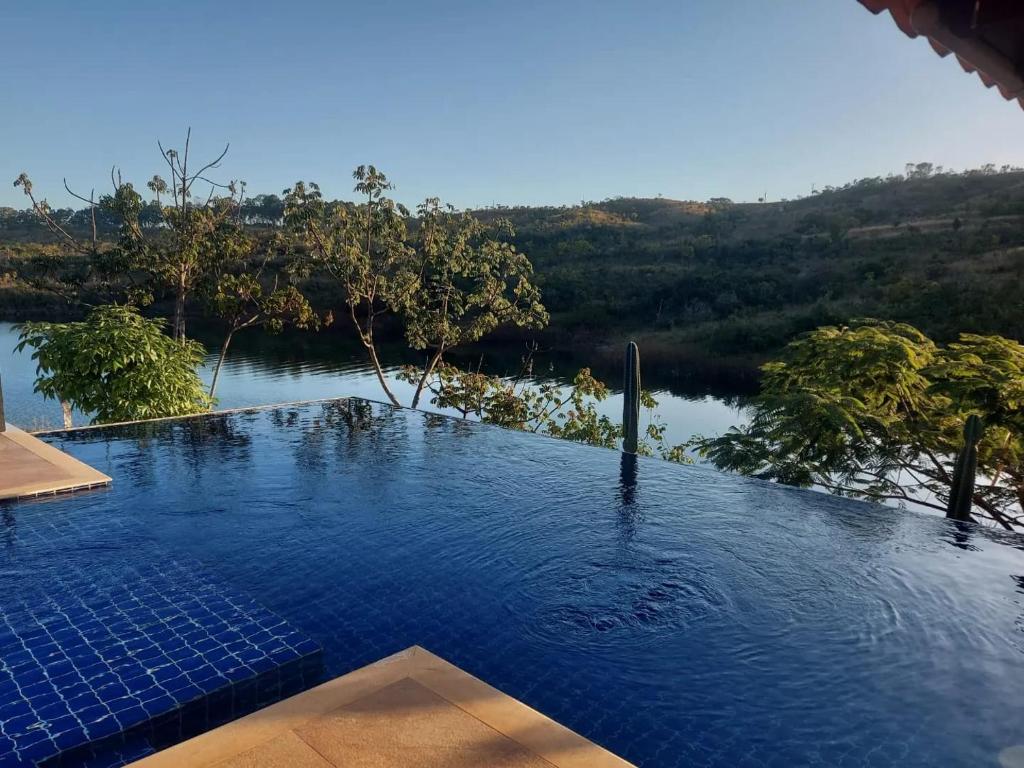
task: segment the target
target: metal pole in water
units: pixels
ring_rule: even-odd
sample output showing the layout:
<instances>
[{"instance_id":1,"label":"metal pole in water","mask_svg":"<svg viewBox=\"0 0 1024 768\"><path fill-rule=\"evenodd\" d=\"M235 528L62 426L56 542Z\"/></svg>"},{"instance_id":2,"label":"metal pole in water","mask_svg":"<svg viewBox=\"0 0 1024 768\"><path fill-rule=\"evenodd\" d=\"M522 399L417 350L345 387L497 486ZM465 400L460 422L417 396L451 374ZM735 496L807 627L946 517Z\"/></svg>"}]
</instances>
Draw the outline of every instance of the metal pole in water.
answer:
<instances>
[{"instance_id":1,"label":"metal pole in water","mask_svg":"<svg viewBox=\"0 0 1024 768\"><path fill-rule=\"evenodd\" d=\"M4 432L6 429L6 425L4 411L4 407L2 385L2 379L0 379L0 432Z\"/></svg>"},{"instance_id":2,"label":"metal pole in water","mask_svg":"<svg viewBox=\"0 0 1024 768\"><path fill-rule=\"evenodd\" d=\"M983 430L980 418L976 415L970 415L964 424L964 444L956 460L946 518L964 521L971 520L972 501L977 469L977 445L981 438Z\"/></svg>"},{"instance_id":3,"label":"metal pole in water","mask_svg":"<svg viewBox=\"0 0 1024 768\"><path fill-rule=\"evenodd\" d=\"M638 446L638 430L640 410L640 394L641 390L639 352L636 342L629 342L626 349L624 369L623 406L623 442L622 449L625 453L636 454Z\"/></svg>"}]
</instances>

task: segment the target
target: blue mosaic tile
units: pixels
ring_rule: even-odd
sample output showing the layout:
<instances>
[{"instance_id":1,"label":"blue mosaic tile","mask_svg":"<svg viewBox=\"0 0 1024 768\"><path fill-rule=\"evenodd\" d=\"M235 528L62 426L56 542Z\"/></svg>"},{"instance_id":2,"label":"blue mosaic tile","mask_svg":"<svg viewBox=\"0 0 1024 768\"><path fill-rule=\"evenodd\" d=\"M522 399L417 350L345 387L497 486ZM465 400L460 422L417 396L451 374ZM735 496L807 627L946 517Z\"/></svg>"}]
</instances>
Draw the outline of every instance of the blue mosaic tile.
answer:
<instances>
[{"instance_id":1,"label":"blue mosaic tile","mask_svg":"<svg viewBox=\"0 0 1024 768\"><path fill-rule=\"evenodd\" d=\"M0 610L0 766L87 766L96 768L121 765L309 686L321 673L321 650L317 644L251 598L213 579L200 565L186 559L165 557L134 564L100 560L79 571L73 563L15 595L6 595Z\"/></svg>"}]
</instances>

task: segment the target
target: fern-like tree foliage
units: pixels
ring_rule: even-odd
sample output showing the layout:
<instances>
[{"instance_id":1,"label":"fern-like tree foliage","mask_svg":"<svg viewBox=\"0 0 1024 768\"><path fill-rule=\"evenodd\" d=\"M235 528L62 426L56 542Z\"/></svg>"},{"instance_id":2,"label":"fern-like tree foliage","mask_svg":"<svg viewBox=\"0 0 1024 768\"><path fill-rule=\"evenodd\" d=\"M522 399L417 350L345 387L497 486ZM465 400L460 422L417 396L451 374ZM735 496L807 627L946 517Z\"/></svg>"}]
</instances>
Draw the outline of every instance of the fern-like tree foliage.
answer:
<instances>
[{"instance_id":1,"label":"fern-like tree foliage","mask_svg":"<svg viewBox=\"0 0 1024 768\"><path fill-rule=\"evenodd\" d=\"M416 408L429 379L447 351L479 340L502 325L539 329L547 324L549 316L541 302L540 289L532 283L533 268L526 254L519 252L508 240L514 234L510 222L501 219L491 228L472 215L441 204L437 198L430 198L417 208L417 235L413 249L413 273L410 277L410 290L404 291L398 308L404 318L406 339L411 348L427 352L427 359L418 378L411 406Z\"/></svg>"},{"instance_id":2,"label":"fern-like tree foliage","mask_svg":"<svg viewBox=\"0 0 1024 768\"><path fill-rule=\"evenodd\" d=\"M165 321L144 318L131 306L106 305L92 309L85 321L68 323L33 322L22 325L17 351L32 346L38 374L34 389L46 398L59 400L64 407L65 426L69 427L72 407L92 415L95 424L185 415L207 410L211 402L197 373L206 352L198 342L185 339L176 341L164 332Z\"/></svg>"},{"instance_id":3,"label":"fern-like tree foliage","mask_svg":"<svg viewBox=\"0 0 1024 768\"><path fill-rule=\"evenodd\" d=\"M1024 465L1024 346L1003 337L962 334L957 342L941 347L912 326L889 321L859 320L845 327L821 327L788 344L780 360L764 365L761 393L751 402L749 423L715 438L695 438L693 446L718 467L801 487L820 486L834 494L945 511L952 485L954 460L961 445L965 419L972 414L980 415L986 431L978 448L978 480L973 497L972 518L1011 530L1024 526Z\"/></svg>"},{"instance_id":4,"label":"fern-like tree foliage","mask_svg":"<svg viewBox=\"0 0 1024 768\"><path fill-rule=\"evenodd\" d=\"M392 186L387 177L373 166L360 166L354 171L355 191L366 201L359 205L324 200L318 184L299 182L285 192L285 223L288 230L307 253L306 266L308 273L323 272L341 288L352 326L365 349L382 389L394 405L401 405L389 386L379 357L375 333L381 317L389 315L412 287L410 268L411 250L406 242L408 210L384 195Z\"/></svg>"},{"instance_id":5,"label":"fern-like tree foliage","mask_svg":"<svg viewBox=\"0 0 1024 768\"><path fill-rule=\"evenodd\" d=\"M547 381L535 386L528 384L532 374L532 354L525 359L519 375L513 378L504 378L477 371L465 371L447 363L436 364L423 387L435 407L457 410L463 417L510 428L607 448L617 448L623 435L623 425L598 412L597 405L609 397L609 389L586 368L580 370L569 387ZM666 424L656 415L657 401L649 392L641 391L641 403L648 413L648 422L638 446L637 454L685 464L693 463L684 446L666 444ZM422 369L409 365L400 372L399 378L413 384L422 380Z\"/></svg>"},{"instance_id":6,"label":"fern-like tree foliage","mask_svg":"<svg viewBox=\"0 0 1024 768\"><path fill-rule=\"evenodd\" d=\"M402 325L409 347L425 353L425 360L413 382L415 388L411 403L415 408L447 352L477 341L501 326L541 329L548 321L529 259L511 243L512 226L501 219L490 226L431 197L418 207L415 215L385 195L393 185L375 166L359 166L353 174L361 201L358 205L325 201L317 184L300 182L285 192L285 224L306 256L302 261L305 271L327 273L342 289L350 320L386 395L394 405L401 405L389 385L380 362L374 331L383 319Z\"/></svg>"}]
</instances>

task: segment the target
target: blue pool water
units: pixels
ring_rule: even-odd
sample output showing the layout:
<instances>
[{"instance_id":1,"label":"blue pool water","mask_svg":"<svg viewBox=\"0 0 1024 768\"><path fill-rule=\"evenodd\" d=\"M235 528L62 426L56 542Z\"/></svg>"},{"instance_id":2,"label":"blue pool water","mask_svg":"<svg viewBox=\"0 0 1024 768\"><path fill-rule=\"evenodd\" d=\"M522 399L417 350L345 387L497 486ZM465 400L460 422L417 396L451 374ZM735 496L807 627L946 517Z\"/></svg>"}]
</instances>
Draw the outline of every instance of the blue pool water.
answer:
<instances>
[{"instance_id":1,"label":"blue pool water","mask_svg":"<svg viewBox=\"0 0 1024 768\"><path fill-rule=\"evenodd\" d=\"M998 766L1024 744L1024 553L1021 538L945 521L646 458L625 467L615 452L354 400L50 435L47 439L114 478L109 491L0 506L0 607L22 590L44 588L64 568L103 568L117 562L143 563L156 551L194 559L231 589L248 595L322 646L328 675L340 674L417 643L642 766Z\"/></svg>"}]
</instances>

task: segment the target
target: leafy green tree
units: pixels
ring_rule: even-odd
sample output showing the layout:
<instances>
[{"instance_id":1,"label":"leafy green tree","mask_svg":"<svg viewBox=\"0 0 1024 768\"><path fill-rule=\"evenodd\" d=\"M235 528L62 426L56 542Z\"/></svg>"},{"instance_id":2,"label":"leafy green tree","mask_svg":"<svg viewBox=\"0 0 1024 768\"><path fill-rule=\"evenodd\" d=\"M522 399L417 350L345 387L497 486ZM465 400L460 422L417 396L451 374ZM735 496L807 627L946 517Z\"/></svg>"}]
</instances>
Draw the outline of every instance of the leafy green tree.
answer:
<instances>
[{"instance_id":1,"label":"leafy green tree","mask_svg":"<svg viewBox=\"0 0 1024 768\"><path fill-rule=\"evenodd\" d=\"M20 278L36 289L55 294L70 304L79 303L83 289L89 286L113 299L117 293L112 279L117 273L111 258L113 247L100 238L100 221L105 211L93 192L86 198L71 191L66 182L64 186L67 192L88 205L76 223L86 222L86 235L81 234L81 227L73 226L67 213L53 209L45 198L37 197L29 174L22 172L14 182L14 187L20 187L30 202L32 212L36 218L54 238L59 246L55 249L39 249L20 272Z\"/></svg>"},{"instance_id":2,"label":"leafy green tree","mask_svg":"<svg viewBox=\"0 0 1024 768\"><path fill-rule=\"evenodd\" d=\"M367 353L379 382L390 401L396 406L400 404L388 384L378 355L375 334L378 318L404 303L404 292L409 291L413 273L410 269L411 250L406 243L408 210L383 195L393 185L373 166L360 166L352 173L356 181L355 191L365 197L365 203L359 206L325 201L317 184L299 182L285 192L285 219L288 229L299 237L309 252L309 264L325 271L341 285L350 320Z\"/></svg>"},{"instance_id":3,"label":"leafy green tree","mask_svg":"<svg viewBox=\"0 0 1024 768\"><path fill-rule=\"evenodd\" d=\"M962 334L959 341L942 348L909 324L863 319L841 327L822 327L788 344L780 360L765 365L761 392L750 405L750 423L718 437L695 439L696 449L720 468L803 487L819 486L839 495L946 510L952 483L952 470L968 415L978 414L986 427L978 452L978 479L973 498L973 517L1011 529L1021 526L1024 484L1024 346L1003 337Z\"/></svg>"},{"instance_id":4,"label":"leafy green tree","mask_svg":"<svg viewBox=\"0 0 1024 768\"><path fill-rule=\"evenodd\" d=\"M401 281L404 290L396 305L405 322L406 339L413 349L428 351L428 356L416 385L411 405L417 407L425 385L446 352L462 345L475 342L503 324L523 328L540 328L547 324L548 315L540 300L540 291L532 281L532 266L528 258L506 239L514 234L510 223L499 219L494 227L488 227L472 215L441 204L437 198L431 198L419 206L413 266L418 271L407 281Z\"/></svg>"},{"instance_id":5,"label":"leafy green tree","mask_svg":"<svg viewBox=\"0 0 1024 768\"><path fill-rule=\"evenodd\" d=\"M158 175L154 175L151 180L147 182L147 186L154 195L158 207L161 203L160 196L168 192L168 187L165 180Z\"/></svg>"},{"instance_id":6,"label":"leafy green tree","mask_svg":"<svg viewBox=\"0 0 1024 768\"><path fill-rule=\"evenodd\" d=\"M510 380L476 371L464 371L444 361L435 366L426 386L434 406L457 410L464 418L473 417L483 422L607 448L617 448L623 434L622 425L599 413L595 405L610 396L607 387L586 368L580 370L568 388L552 381L532 386L528 383L532 359L527 358L519 375ZM684 446L670 446L665 443L665 424L653 414L659 403L646 391L641 393L641 402L650 415L645 436L640 442L638 454L656 456L680 463L691 463ZM400 378L416 384L423 374L420 368L409 366L402 371Z\"/></svg>"},{"instance_id":7,"label":"leafy green tree","mask_svg":"<svg viewBox=\"0 0 1024 768\"><path fill-rule=\"evenodd\" d=\"M191 132L189 128L182 151L157 144L170 173L170 184L156 174L146 184L155 197L155 205L150 208L130 182L125 182L117 171L111 170L112 193L96 198L94 190L87 198L72 191L65 182L66 191L87 205L89 237L81 237L42 199L36 198L30 178L23 172L14 183L29 197L34 213L69 251L85 260L85 273L66 286L51 279L43 283L70 299L91 278L98 277L122 287L129 302L144 305L153 301L156 290L168 290L174 299L172 330L174 338L183 342L188 301L224 260L235 258L245 242L239 215L245 187L243 182L218 183L207 176L227 154L228 146L212 161L196 166L191 157ZM116 228L117 240L113 244L100 237L101 221ZM161 205L162 196L167 197L167 205ZM59 273L53 268L47 274Z\"/></svg>"},{"instance_id":8,"label":"leafy green tree","mask_svg":"<svg viewBox=\"0 0 1024 768\"><path fill-rule=\"evenodd\" d=\"M233 180L225 184L211 180L207 174L218 166L228 152L229 144L214 160L195 167L190 156L191 128L187 132L183 150L167 149L157 142L171 177L169 184L159 176L155 176L146 184L156 197L162 220L148 235L138 220L144 209L144 202L129 184L116 183L114 196L103 202L118 214L122 222L119 246L127 261L150 276L155 286L169 290L174 298L172 333L176 340L185 341L186 316L189 299L213 275L217 275L220 263L238 257L247 244L240 220L240 211L245 189L245 183ZM168 204L159 207L161 194L169 196ZM207 193L204 198L196 195L200 189Z\"/></svg>"},{"instance_id":9,"label":"leafy green tree","mask_svg":"<svg viewBox=\"0 0 1024 768\"><path fill-rule=\"evenodd\" d=\"M62 324L42 322L27 323L22 326L17 351L32 347L38 370L35 390L46 398L59 400L64 408L65 426L70 427L71 408L94 414L93 423L105 423L191 414L207 410L211 402L197 373L206 353L201 345L191 340L174 341L163 332L164 321L144 318L133 307L109 305L93 308L85 321Z\"/></svg>"},{"instance_id":10,"label":"leafy green tree","mask_svg":"<svg viewBox=\"0 0 1024 768\"><path fill-rule=\"evenodd\" d=\"M409 346L427 352L427 359L415 383L412 407L418 406L425 385L445 354L458 346L477 341L504 323L522 327L542 327L549 319L540 301L540 290L531 282L532 270L529 260L506 239L512 232L504 221L489 228L473 216L442 205L437 199L429 199L418 208L415 238L408 237L409 211L383 194L393 186L374 166L361 166L354 171L355 191L366 198L360 206L325 202L316 184L298 183L286 193L286 222L311 254L310 264L322 268L341 284L351 319L384 391L393 404L400 405L386 379L376 350L375 327L380 316L391 315L402 321Z\"/></svg>"},{"instance_id":11,"label":"leafy green tree","mask_svg":"<svg viewBox=\"0 0 1024 768\"><path fill-rule=\"evenodd\" d=\"M280 285L278 275L265 285L262 267L255 271L247 270L236 273L225 273L219 277L208 300L211 310L226 324L226 333L214 370L209 392L210 399L214 398L221 369L234 335L247 328L262 327L271 333L278 333L288 324L301 329L319 328L320 320L301 291L294 285Z\"/></svg>"}]
</instances>

